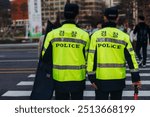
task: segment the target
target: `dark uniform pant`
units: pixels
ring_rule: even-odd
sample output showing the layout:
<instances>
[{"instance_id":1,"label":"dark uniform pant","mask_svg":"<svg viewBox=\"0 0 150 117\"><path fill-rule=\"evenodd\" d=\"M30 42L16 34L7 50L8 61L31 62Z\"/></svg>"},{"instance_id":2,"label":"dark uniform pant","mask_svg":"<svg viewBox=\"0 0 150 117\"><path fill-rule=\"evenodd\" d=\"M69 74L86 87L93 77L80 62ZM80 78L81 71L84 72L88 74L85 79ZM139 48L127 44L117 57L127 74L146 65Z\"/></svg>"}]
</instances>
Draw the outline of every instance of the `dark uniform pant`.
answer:
<instances>
[{"instance_id":1,"label":"dark uniform pant","mask_svg":"<svg viewBox=\"0 0 150 117\"><path fill-rule=\"evenodd\" d=\"M140 61L141 59L142 61L142 57L143 56L143 65L146 65L147 51L147 42L137 42L136 47L136 53ZM142 55L141 57L140 49L141 51L141 47L142 49Z\"/></svg>"},{"instance_id":2,"label":"dark uniform pant","mask_svg":"<svg viewBox=\"0 0 150 117\"><path fill-rule=\"evenodd\" d=\"M69 99L74 100L83 100L83 89L82 91L70 92L63 92L55 91L55 99L58 100L71 100Z\"/></svg>"},{"instance_id":3,"label":"dark uniform pant","mask_svg":"<svg viewBox=\"0 0 150 117\"><path fill-rule=\"evenodd\" d=\"M123 91L122 90L116 91L108 91L96 90L95 93L96 97L94 98L97 100L109 100L107 99L114 100L121 100L122 98L122 93Z\"/></svg>"}]
</instances>

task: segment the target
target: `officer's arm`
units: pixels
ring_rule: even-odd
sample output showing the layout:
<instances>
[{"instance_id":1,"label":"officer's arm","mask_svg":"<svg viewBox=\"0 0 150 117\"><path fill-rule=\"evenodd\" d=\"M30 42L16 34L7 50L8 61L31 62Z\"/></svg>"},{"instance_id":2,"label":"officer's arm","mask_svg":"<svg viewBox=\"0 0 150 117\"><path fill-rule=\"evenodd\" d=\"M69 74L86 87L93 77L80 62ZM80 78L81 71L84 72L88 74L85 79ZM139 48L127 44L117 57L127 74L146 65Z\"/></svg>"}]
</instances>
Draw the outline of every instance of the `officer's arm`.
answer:
<instances>
[{"instance_id":1,"label":"officer's arm","mask_svg":"<svg viewBox=\"0 0 150 117\"><path fill-rule=\"evenodd\" d=\"M83 38L86 39L85 52L85 58L87 62L88 53L89 49L90 41L88 33L86 33Z\"/></svg>"},{"instance_id":2,"label":"officer's arm","mask_svg":"<svg viewBox=\"0 0 150 117\"><path fill-rule=\"evenodd\" d=\"M51 32L49 33L48 34L46 37L43 48L42 53L42 59L44 59L46 55L48 48L49 46L50 48L50 42L52 38L52 33Z\"/></svg>"},{"instance_id":3,"label":"officer's arm","mask_svg":"<svg viewBox=\"0 0 150 117\"><path fill-rule=\"evenodd\" d=\"M126 60L129 66L131 74L132 80L132 82L136 82L140 81L140 77L139 72L138 65L136 60L135 53L133 49L130 41L128 35L127 37L127 44L124 51Z\"/></svg>"},{"instance_id":4,"label":"officer's arm","mask_svg":"<svg viewBox=\"0 0 150 117\"><path fill-rule=\"evenodd\" d=\"M88 56L87 68L88 76L88 77L92 84L93 82L94 84L96 77L96 72L95 69L96 71L96 66L97 62L95 61L97 57L96 56L96 37L93 35L92 34L90 45Z\"/></svg>"}]
</instances>

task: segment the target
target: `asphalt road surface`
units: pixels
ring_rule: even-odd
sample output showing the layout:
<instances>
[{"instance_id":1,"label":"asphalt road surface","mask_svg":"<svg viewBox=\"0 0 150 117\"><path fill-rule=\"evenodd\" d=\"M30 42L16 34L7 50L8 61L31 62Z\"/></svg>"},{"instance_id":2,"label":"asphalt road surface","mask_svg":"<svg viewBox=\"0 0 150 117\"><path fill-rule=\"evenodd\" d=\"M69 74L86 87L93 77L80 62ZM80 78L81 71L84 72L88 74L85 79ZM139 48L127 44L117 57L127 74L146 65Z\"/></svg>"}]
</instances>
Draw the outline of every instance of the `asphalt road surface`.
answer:
<instances>
[{"instance_id":1,"label":"asphalt road surface","mask_svg":"<svg viewBox=\"0 0 150 117\"><path fill-rule=\"evenodd\" d=\"M32 88L34 81L35 73L38 61L38 56L37 47L34 46L34 48L32 47L33 45L24 48L23 45L20 49L20 47L15 48L15 46L14 44L12 49L11 46L7 45L6 47L2 48L0 48L0 99L3 100L28 100L32 90ZM142 88L139 92L139 100L150 100L150 47L148 50L148 58L147 67L145 68L140 68L140 72L142 83ZM127 69L127 78L126 83L127 85L123 93L123 100L133 100L133 88L131 85L131 81L130 76L129 69ZM84 93L84 98L85 100L89 100L94 99L94 90L92 89L89 81L86 81L86 89Z\"/></svg>"}]
</instances>

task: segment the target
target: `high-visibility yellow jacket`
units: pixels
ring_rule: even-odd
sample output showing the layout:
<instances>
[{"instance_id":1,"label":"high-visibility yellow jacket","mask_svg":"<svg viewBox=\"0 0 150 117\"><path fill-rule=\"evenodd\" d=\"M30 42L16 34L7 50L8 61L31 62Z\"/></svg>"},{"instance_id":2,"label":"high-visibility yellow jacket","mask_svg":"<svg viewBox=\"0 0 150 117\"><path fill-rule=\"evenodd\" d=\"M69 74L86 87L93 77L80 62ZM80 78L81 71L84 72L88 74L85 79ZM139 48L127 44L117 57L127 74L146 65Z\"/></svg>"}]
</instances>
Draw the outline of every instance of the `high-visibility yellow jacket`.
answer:
<instances>
[{"instance_id":1,"label":"high-visibility yellow jacket","mask_svg":"<svg viewBox=\"0 0 150 117\"><path fill-rule=\"evenodd\" d=\"M44 48L42 52L42 56L44 57L46 51L49 45L53 46L52 47L52 53L53 67L52 65L53 71L53 79L60 82L71 81L81 81L85 80L86 68L86 63L89 45L89 37L88 33L79 28L74 24L68 23L67 23L56 29L48 33L44 44Z\"/></svg>"},{"instance_id":2,"label":"high-visibility yellow jacket","mask_svg":"<svg viewBox=\"0 0 150 117\"><path fill-rule=\"evenodd\" d=\"M112 27L107 27L97 31L92 35L91 40L88 57L87 69L89 77L94 75L96 72L96 79L101 80L115 80L124 79L126 76L126 60L127 60L131 73L134 82L139 80L139 76L138 65L135 56L135 52L134 52L128 35L121 31L116 28Z\"/></svg>"}]
</instances>

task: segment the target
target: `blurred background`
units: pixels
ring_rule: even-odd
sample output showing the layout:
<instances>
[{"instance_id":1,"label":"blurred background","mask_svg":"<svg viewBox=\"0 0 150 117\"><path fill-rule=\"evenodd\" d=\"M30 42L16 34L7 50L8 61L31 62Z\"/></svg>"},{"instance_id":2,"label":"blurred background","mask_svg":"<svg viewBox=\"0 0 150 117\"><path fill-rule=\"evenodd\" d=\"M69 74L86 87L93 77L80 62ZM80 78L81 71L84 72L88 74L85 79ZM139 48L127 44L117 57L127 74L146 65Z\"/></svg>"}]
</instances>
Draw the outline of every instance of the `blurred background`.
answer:
<instances>
[{"instance_id":1,"label":"blurred background","mask_svg":"<svg viewBox=\"0 0 150 117\"><path fill-rule=\"evenodd\" d=\"M147 22L150 26L150 0L0 0L0 40L1 42L5 40L14 40L19 39L17 40L28 39L35 39L39 37L44 31L47 24L47 20L49 20L53 23L57 24L58 22L62 22L64 19L63 15L64 5L67 3L77 3L80 7L79 23L80 27L84 28L85 29L88 25L92 27L93 28L95 28L98 23L99 22L103 22L103 13L105 9L105 8L112 7L117 7L119 10L120 15L120 19L118 23L120 25L126 26L131 24L135 25L138 21L138 15L144 15L146 18L146 24ZM36 17L34 19L30 18L30 12L37 7L38 11L41 15L37 19L41 19L41 20L37 22L41 22L41 26L39 26L40 34L35 36L35 37L31 35L31 31L30 33L32 27L30 26L35 19L36 21ZM40 7L39 7L35 6L40 3ZM34 2L33 4L30 2Z\"/></svg>"}]
</instances>

